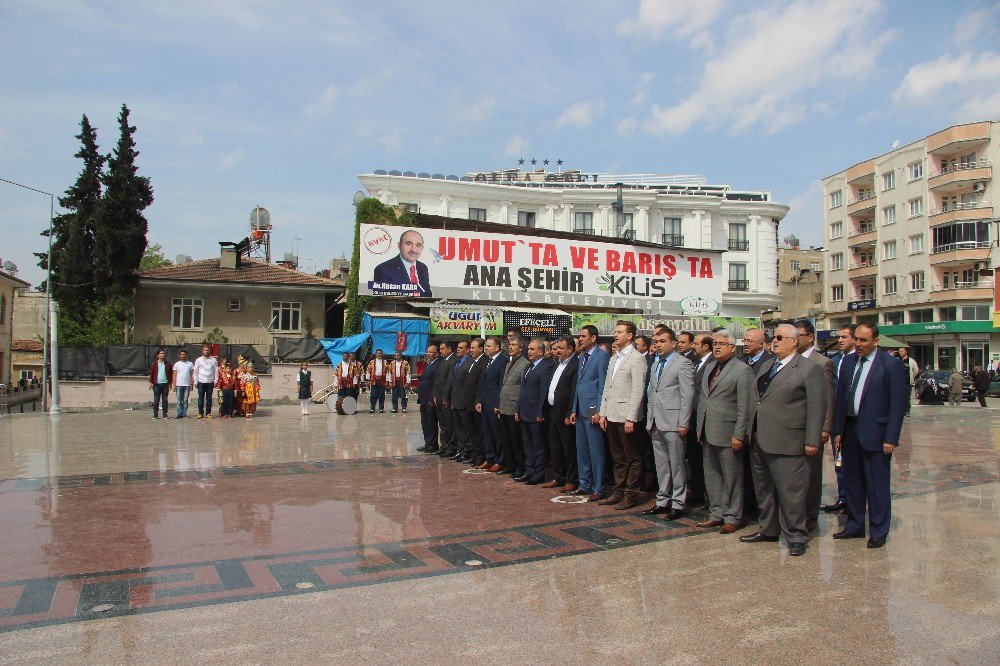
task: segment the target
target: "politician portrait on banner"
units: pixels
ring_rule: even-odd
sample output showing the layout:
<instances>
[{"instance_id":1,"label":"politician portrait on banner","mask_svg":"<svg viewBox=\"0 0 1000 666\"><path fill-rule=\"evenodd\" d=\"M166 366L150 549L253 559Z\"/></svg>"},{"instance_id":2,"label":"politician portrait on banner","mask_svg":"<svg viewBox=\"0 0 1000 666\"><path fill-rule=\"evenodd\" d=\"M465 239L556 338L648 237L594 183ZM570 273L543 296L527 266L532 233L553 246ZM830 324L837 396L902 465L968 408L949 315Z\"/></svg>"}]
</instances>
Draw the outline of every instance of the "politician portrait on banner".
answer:
<instances>
[{"instance_id":1,"label":"politician portrait on banner","mask_svg":"<svg viewBox=\"0 0 1000 666\"><path fill-rule=\"evenodd\" d=\"M362 224L359 275L372 277L359 283L360 294L425 298L448 298L489 301L631 309L651 313L680 313L684 309L680 301L698 302L700 314L718 314L724 283L720 251L683 249L621 243L597 242L512 234Z\"/></svg>"}]
</instances>

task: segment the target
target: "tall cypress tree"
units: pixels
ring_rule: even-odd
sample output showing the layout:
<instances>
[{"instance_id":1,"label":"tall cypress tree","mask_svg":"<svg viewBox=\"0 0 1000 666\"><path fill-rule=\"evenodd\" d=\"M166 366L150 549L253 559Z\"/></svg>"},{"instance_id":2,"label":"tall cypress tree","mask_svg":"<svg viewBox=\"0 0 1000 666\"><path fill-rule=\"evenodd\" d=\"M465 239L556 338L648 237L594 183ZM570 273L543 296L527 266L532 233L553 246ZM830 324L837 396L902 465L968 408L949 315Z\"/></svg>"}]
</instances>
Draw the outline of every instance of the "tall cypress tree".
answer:
<instances>
[{"instance_id":1,"label":"tall cypress tree","mask_svg":"<svg viewBox=\"0 0 1000 666\"><path fill-rule=\"evenodd\" d=\"M126 301L132 294L138 283L137 272L147 244L147 221L142 212L153 202L153 192L148 178L139 176L136 160L139 154L134 141L135 126L129 126L129 109L123 104L118 118L120 135L116 148L108 160L108 169L103 178L105 190L95 236L97 264L94 275L98 298Z\"/></svg>"}]
</instances>

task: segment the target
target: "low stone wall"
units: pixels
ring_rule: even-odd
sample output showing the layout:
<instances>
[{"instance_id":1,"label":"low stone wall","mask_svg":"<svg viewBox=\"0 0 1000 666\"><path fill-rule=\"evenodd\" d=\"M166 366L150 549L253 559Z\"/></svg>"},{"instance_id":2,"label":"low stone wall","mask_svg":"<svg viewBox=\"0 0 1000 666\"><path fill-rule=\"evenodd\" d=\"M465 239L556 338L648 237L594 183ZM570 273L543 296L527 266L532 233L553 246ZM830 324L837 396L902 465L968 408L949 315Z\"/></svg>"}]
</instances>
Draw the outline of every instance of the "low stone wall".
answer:
<instances>
[{"instance_id":1,"label":"low stone wall","mask_svg":"<svg viewBox=\"0 0 1000 666\"><path fill-rule=\"evenodd\" d=\"M137 409L149 408L152 398L147 377L108 377L101 381L60 381L60 405L64 411L86 411L124 409L130 408ZM270 374L260 374L262 404L277 404L297 402L297 375L300 364L272 363ZM334 374L331 365L311 365L314 392L332 383ZM172 393L169 400L173 411L174 397ZM196 403L196 395L191 398Z\"/></svg>"}]
</instances>

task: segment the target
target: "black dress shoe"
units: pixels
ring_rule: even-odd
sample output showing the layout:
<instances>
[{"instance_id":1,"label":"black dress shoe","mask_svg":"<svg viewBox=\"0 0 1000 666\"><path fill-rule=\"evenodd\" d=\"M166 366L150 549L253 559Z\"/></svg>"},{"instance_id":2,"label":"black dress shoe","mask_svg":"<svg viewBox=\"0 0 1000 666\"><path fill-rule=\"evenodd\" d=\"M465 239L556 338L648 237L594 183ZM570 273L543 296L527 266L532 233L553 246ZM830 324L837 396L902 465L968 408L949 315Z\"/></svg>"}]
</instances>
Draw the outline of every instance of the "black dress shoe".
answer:
<instances>
[{"instance_id":1,"label":"black dress shoe","mask_svg":"<svg viewBox=\"0 0 1000 666\"><path fill-rule=\"evenodd\" d=\"M424 452L428 454L437 454L437 453L439 449L435 448L429 448L424 451Z\"/></svg>"},{"instance_id":2,"label":"black dress shoe","mask_svg":"<svg viewBox=\"0 0 1000 666\"><path fill-rule=\"evenodd\" d=\"M873 549L880 548L884 546L886 542L886 538L875 538L873 537L868 539L867 544L867 548Z\"/></svg>"},{"instance_id":3,"label":"black dress shoe","mask_svg":"<svg viewBox=\"0 0 1000 666\"><path fill-rule=\"evenodd\" d=\"M805 554L806 548L806 543L791 543L788 545L789 555L792 556L801 556Z\"/></svg>"},{"instance_id":4,"label":"black dress shoe","mask_svg":"<svg viewBox=\"0 0 1000 666\"><path fill-rule=\"evenodd\" d=\"M846 529L841 531L837 532L832 535L833 539L841 540L842 539L856 539L865 538L865 534L863 532L859 533L855 533L849 532Z\"/></svg>"},{"instance_id":5,"label":"black dress shoe","mask_svg":"<svg viewBox=\"0 0 1000 666\"><path fill-rule=\"evenodd\" d=\"M456 452L452 454L447 456L447 458L453 460L457 460L461 457L461 453Z\"/></svg>"},{"instance_id":6,"label":"black dress shoe","mask_svg":"<svg viewBox=\"0 0 1000 666\"><path fill-rule=\"evenodd\" d=\"M776 536L768 536L758 532L756 532L750 535L746 535L739 538L740 542L748 543L769 542L776 542L780 539Z\"/></svg>"},{"instance_id":7,"label":"black dress shoe","mask_svg":"<svg viewBox=\"0 0 1000 666\"><path fill-rule=\"evenodd\" d=\"M543 483L545 479L530 479L524 481L525 485L538 485Z\"/></svg>"},{"instance_id":8,"label":"black dress shoe","mask_svg":"<svg viewBox=\"0 0 1000 666\"><path fill-rule=\"evenodd\" d=\"M513 479L516 482L523 482L527 481L527 477L523 474L518 476L514 476Z\"/></svg>"},{"instance_id":9,"label":"black dress shoe","mask_svg":"<svg viewBox=\"0 0 1000 666\"><path fill-rule=\"evenodd\" d=\"M496 474L501 475L509 475L513 474L513 471L508 469L501 469L500 471L496 472Z\"/></svg>"},{"instance_id":10,"label":"black dress shoe","mask_svg":"<svg viewBox=\"0 0 1000 666\"><path fill-rule=\"evenodd\" d=\"M641 510L638 515L654 515L665 514L670 513L671 509L666 506L655 506L648 509ZM589 492L585 494L589 494Z\"/></svg>"},{"instance_id":11,"label":"black dress shoe","mask_svg":"<svg viewBox=\"0 0 1000 666\"><path fill-rule=\"evenodd\" d=\"M685 512L679 509L674 508L670 510L664 518L664 520L669 521L673 521L678 519L684 516Z\"/></svg>"},{"instance_id":12,"label":"black dress shoe","mask_svg":"<svg viewBox=\"0 0 1000 666\"><path fill-rule=\"evenodd\" d=\"M837 502L832 504L822 506L821 508L823 512L828 513L835 513L840 512L846 510L847 506L846 503L841 502Z\"/></svg>"},{"instance_id":13,"label":"black dress shoe","mask_svg":"<svg viewBox=\"0 0 1000 666\"><path fill-rule=\"evenodd\" d=\"M418 448L417 447L416 451L423 453L429 452L426 446L423 446Z\"/></svg>"}]
</instances>

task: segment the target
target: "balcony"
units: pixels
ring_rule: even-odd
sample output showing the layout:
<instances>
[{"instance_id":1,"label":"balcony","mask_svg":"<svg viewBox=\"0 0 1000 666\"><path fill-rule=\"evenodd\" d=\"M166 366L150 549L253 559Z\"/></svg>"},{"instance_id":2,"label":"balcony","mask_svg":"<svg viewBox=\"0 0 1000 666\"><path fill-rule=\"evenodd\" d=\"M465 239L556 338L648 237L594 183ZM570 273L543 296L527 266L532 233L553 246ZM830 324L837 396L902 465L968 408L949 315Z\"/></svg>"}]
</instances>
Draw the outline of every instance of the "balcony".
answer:
<instances>
[{"instance_id":1,"label":"balcony","mask_svg":"<svg viewBox=\"0 0 1000 666\"><path fill-rule=\"evenodd\" d=\"M848 246L874 246L877 240L877 232L874 226L864 225L857 230L853 230L849 233L848 242Z\"/></svg>"},{"instance_id":2,"label":"balcony","mask_svg":"<svg viewBox=\"0 0 1000 666\"><path fill-rule=\"evenodd\" d=\"M991 282L986 280L971 282L958 282L949 287L937 286L932 287L930 293L930 301L937 302L959 300L993 300L993 287Z\"/></svg>"},{"instance_id":3,"label":"balcony","mask_svg":"<svg viewBox=\"0 0 1000 666\"><path fill-rule=\"evenodd\" d=\"M574 228L572 232L578 234L591 235L595 235L595 230L592 228Z\"/></svg>"},{"instance_id":4,"label":"balcony","mask_svg":"<svg viewBox=\"0 0 1000 666\"><path fill-rule=\"evenodd\" d=\"M869 192L858 198L848 201L847 211L848 215L858 215L874 211L876 204L876 196L873 192Z\"/></svg>"},{"instance_id":5,"label":"balcony","mask_svg":"<svg viewBox=\"0 0 1000 666\"><path fill-rule=\"evenodd\" d=\"M661 238L661 244L676 247L682 247L684 244L684 236L681 234L663 234Z\"/></svg>"},{"instance_id":6,"label":"balcony","mask_svg":"<svg viewBox=\"0 0 1000 666\"><path fill-rule=\"evenodd\" d=\"M874 184L875 159L872 159L867 161L857 164L847 169L845 174L845 178L848 183L852 185L858 185L866 183Z\"/></svg>"},{"instance_id":7,"label":"balcony","mask_svg":"<svg viewBox=\"0 0 1000 666\"><path fill-rule=\"evenodd\" d=\"M848 275L851 280L873 276L877 274L877 261L873 256L872 258L851 263L848 271Z\"/></svg>"},{"instance_id":8,"label":"balcony","mask_svg":"<svg viewBox=\"0 0 1000 666\"><path fill-rule=\"evenodd\" d=\"M938 266L946 266L966 264L973 262L989 260L991 241L964 241L934 247L929 259L931 265Z\"/></svg>"},{"instance_id":9,"label":"balcony","mask_svg":"<svg viewBox=\"0 0 1000 666\"><path fill-rule=\"evenodd\" d=\"M928 181L928 187L932 190L939 190L950 189L955 185L954 189L963 184L970 182L991 180L992 174L992 168L988 160L980 160L978 161L959 164L931 172Z\"/></svg>"},{"instance_id":10,"label":"balcony","mask_svg":"<svg viewBox=\"0 0 1000 666\"><path fill-rule=\"evenodd\" d=\"M989 141L990 135L990 122L981 122L954 126L927 137L927 153L941 153L945 152L954 153L964 150L973 145L978 145Z\"/></svg>"},{"instance_id":11,"label":"balcony","mask_svg":"<svg viewBox=\"0 0 1000 666\"><path fill-rule=\"evenodd\" d=\"M931 209L929 221L931 227L961 221L982 219L992 217L993 211L991 203L987 201L961 203L945 208Z\"/></svg>"},{"instance_id":12,"label":"balcony","mask_svg":"<svg viewBox=\"0 0 1000 666\"><path fill-rule=\"evenodd\" d=\"M728 249L731 251L749 251L749 241L741 239L728 239Z\"/></svg>"},{"instance_id":13,"label":"balcony","mask_svg":"<svg viewBox=\"0 0 1000 666\"><path fill-rule=\"evenodd\" d=\"M749 291L749 280L735 280L729 279L729 291L733 292L740 291Z\"/></svg>"}]
</instances>

